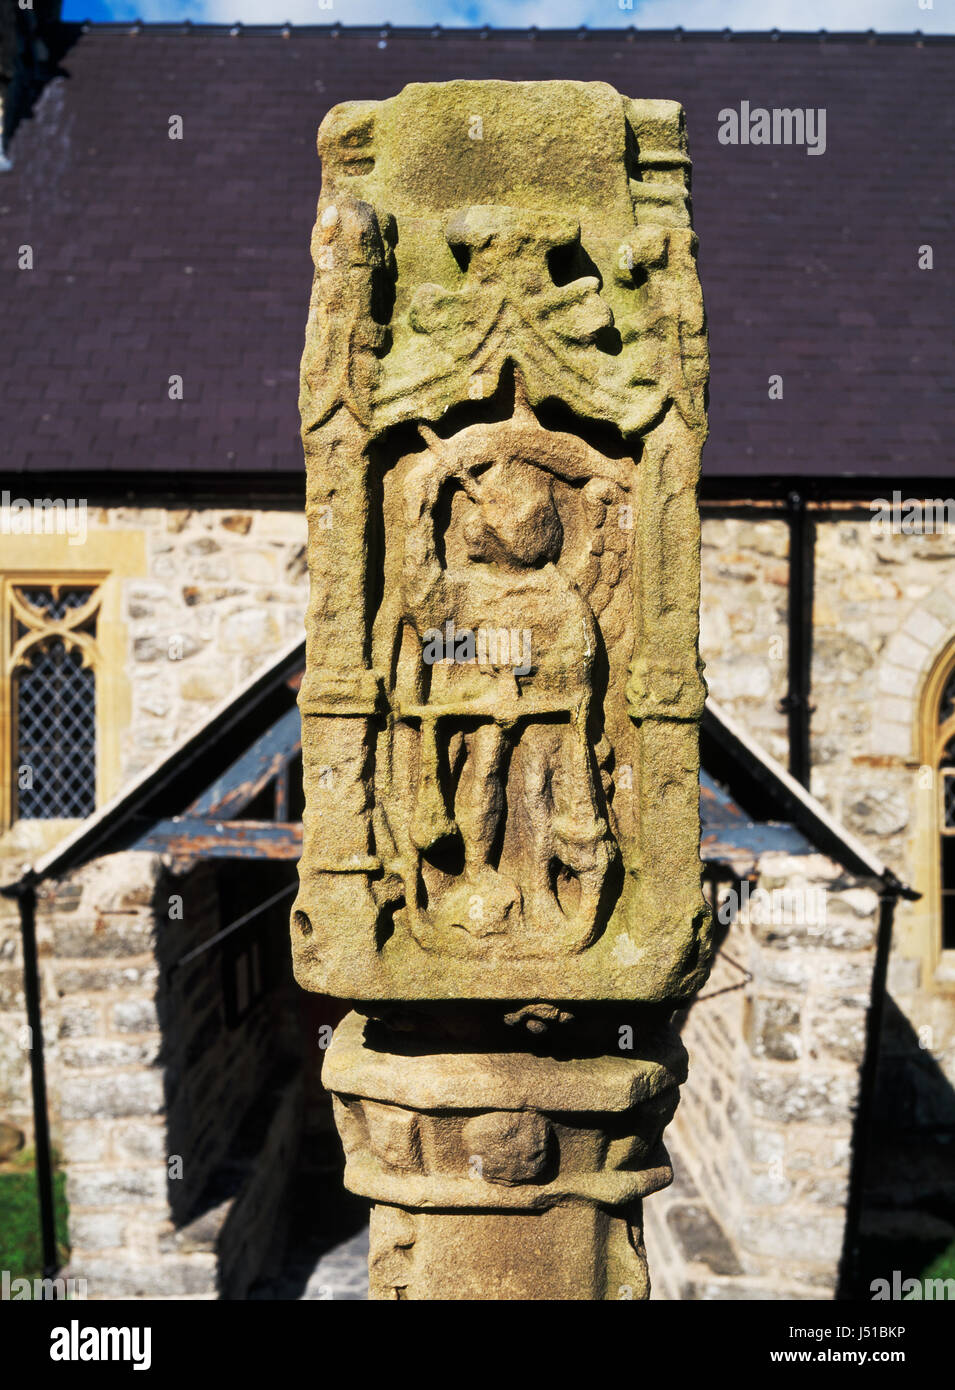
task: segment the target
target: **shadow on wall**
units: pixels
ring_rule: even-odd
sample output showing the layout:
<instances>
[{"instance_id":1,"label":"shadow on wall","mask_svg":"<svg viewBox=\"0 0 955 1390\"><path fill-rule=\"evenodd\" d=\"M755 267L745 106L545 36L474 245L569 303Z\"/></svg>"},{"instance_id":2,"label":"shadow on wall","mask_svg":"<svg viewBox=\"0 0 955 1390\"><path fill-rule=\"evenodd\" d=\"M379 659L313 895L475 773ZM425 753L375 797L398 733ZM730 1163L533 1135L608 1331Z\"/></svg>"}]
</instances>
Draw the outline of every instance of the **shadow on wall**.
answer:
<instances>
[{"instance_id":1,"label":"shadow on wall","mask_svg":"<svg viewBox=\"0 0 955 1390\"><path fill-rule=\"evenodd\" d=\"M202 1292L217 1292L221 1298L244 1298L255 1280L280 1256L289 1214L287 1200L301 1145L305 1093L316 1070L315 1049L308 1049L302 994L292 978L288 947L288 907L296 880L294 867L286 863L226 863L201 865L170 885L170 920L158 934L160 977L158 1004L162 1030L168 1154L168 1199L174 1230L160 1239L160 1250L176 1262L175 1277ZM274 898L264 911L254 911Z\"/></svg>"},{"instance_id":2,"label":"shadow on wall","mask_svg":"<svg viewBox=\"0 0 955 1390\"><path fill-rule=\"evenodd\" d=\"M882 1011L867 1006L870 971L878 991L878 955L891 932L891 900L883 897L876 928L877 891L818 868L834 897L831 938L802 924L714 921L715 946L721 953L708 984L680 1025L691 1055L690 1074L669 1141L679 1180L665 1200L650 1205L662 1295L671 1299L706 1298L827 1297L869 1300L873 1278L921 1277L940 1255L955 1263L955 1091L891 998L882 994ZM724 890L740 893L732 866L713 857L704 868L710 902ZM815 858L761 859L770 878L786 871L793 883L809 881ZM879 1027L878 1065L872 1078L867 1038L872 1027ZM854 981L858 990L847 998L840 981Z\"/></svg>"},{"instance_id":3,"label":"shadow on wall","mask_svg":"<svg viewBox=\"0 0 955 1390\"><path fill-rule=\"evenodd\" d=\"M871 1298L870 1285L875 1278L889 1278L898 1269L903 1279L922 1275L927 1266L950 1250L944 1273L955 1278L955 1091L929 1050L920 1044L919 1035L889 995L886 1000L864 1185L860 1240L858 1285L853 1295L861 1300Z\"/></svg>"}]
</instances>

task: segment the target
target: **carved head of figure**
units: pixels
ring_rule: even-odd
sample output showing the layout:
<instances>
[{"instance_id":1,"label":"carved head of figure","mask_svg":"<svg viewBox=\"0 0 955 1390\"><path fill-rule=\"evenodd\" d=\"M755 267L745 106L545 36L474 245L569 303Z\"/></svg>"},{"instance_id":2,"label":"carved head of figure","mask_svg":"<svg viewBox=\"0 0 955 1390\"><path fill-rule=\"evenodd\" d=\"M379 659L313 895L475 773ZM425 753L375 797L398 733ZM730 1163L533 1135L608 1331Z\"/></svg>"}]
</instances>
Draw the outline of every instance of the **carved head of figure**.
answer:
<instances>
[{"instance_id":1,"label":"carved head of figure","mask_svg":"<svg viewBox=\"0 0 955 1390\"><path fill-rule=\"evenodd\" d=\"M535 568L556 560L562 548L563 531L549 475L521 457L488 463L473 470L465 489L477 508L465 521L463 532L469 560L501 564L508 567Z\"/></svg>"}]
</instances>

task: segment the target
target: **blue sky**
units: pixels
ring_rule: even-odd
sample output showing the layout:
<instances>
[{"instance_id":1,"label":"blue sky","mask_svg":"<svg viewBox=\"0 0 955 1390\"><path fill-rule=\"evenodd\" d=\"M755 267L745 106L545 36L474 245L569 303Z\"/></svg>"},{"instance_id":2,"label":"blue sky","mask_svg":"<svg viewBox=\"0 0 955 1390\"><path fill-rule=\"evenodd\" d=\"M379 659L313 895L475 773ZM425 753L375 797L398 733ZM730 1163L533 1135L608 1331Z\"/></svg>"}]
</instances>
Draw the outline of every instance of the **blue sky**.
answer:
<instances>
[{"instance_id":1,"label":"blue sky","mask_svg":"<svg viewBox=\"0 0 955 1390\"><path fill-rule=\"evenodd\" d=\"M621 0L333 0L322 9L318 0L64 0L64 19L173 21L187 18L195 22L292 23L393 24L491 25L497 27L575 27L582 24L603 28L633 24L648 28L666 28L764 30L776 27L786 30L874 30L900 32L952 33L955 0L829 0L632 0L632 10L621 9Z\"/></svg>"}]
</instances>

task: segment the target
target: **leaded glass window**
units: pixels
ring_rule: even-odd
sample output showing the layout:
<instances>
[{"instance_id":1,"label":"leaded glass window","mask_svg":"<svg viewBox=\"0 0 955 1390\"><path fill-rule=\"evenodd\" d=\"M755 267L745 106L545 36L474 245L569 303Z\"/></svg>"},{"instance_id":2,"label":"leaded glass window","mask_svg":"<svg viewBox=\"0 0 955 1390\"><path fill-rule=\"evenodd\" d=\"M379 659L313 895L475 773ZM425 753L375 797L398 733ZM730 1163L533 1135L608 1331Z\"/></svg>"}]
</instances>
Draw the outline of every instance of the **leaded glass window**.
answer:
<instances>
[{"instance_id":1,"label":"leaded glass window","mask_svg":"<svg viewBox=\"0 0 955 1390\"><path fill-rule=\"evenodd\" d=\"M940 767L941 787L941 828L943 834L955 835L955 739L953 739L943 753Z\"/></svg>"},{"instance_id":2,"label":"leaded glass window","mask_svg":"<svg viewBox=\"0 0 955 1390\"><path fill-rule=\"evenodd\" d=\"M944 685L940 701L939 716L938 720L940 728L955 716L955 669L953 669Z\"/></svg>"},{"instance_id":3,"label":"leaded glass window","mask_svg":"<svg viewBox=\"0 0 955 1390\"><path fill-rule=\"evenodd\" d=\"M96 668L99 655L95 638L100 597L97 588L78 584L23 584L9 589L12 612L10 666L12 671L14 814L21 819L78 819L92 814L96 803Z\"/></svg>"},{"instance_id":4,"label":"leaded glass window","mask_svg":"<svg viewBox=\"0 0 955 1390\"><path fill-rule=\"evenodd\" d=\"M955 666L942 684L937 721L937 762L939 782L938 827L940 834L940 883L941 943L944 950L955 950Z\"/></svg>"}]
</instances>

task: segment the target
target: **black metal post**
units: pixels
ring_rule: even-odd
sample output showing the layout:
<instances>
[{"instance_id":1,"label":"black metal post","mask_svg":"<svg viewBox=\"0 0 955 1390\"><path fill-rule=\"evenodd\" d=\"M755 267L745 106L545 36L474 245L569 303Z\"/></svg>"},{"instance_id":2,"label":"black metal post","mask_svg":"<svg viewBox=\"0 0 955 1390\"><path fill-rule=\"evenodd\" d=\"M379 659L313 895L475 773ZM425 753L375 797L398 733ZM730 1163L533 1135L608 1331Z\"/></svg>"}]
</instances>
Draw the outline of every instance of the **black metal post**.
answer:
<instances>
[{"instance_id":1,"label":"black metal post","mask_svg":"<svg viewBox=\"0 0 955 1390\"><path fill-rule=\"evenodd\" d=\"M814 551L814 526L806 511L805 499L800 492L789 492L787 501L790 535L788 607L788 691L780 706L788 714L789 771L795 779L808 788L810 779L811 760L810 749L812 626Z\"/></svg>"},{"instance_id":2,"label":"black metal post","mask_svg":"<svg viewBox=\"0 0 955 1390\"><path fill-rule=\"evenodd\" d=\"M29 881L17 886L21 926L24 985L28 1026L30 1031L30 1053L34 1126L35 1161L42 1239L44 1278L54 1278L58 1267L52 1161L47 1100L35 917L36 895L35 885Z\"/></svg>"}]
</instances>

